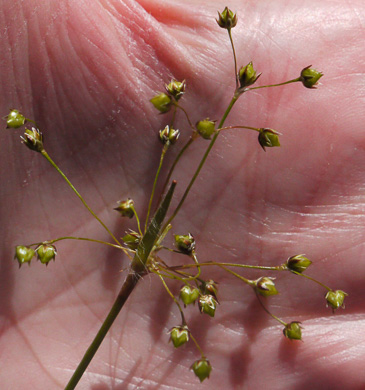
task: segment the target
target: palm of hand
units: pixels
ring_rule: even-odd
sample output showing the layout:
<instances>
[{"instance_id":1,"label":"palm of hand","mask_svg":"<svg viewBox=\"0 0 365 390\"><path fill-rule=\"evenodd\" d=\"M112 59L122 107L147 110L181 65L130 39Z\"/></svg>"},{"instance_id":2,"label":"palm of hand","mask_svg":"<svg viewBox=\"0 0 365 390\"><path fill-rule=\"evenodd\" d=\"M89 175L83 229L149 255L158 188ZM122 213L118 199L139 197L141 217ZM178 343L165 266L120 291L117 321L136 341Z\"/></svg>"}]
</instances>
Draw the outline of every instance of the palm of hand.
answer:
<instances>
[{"instance_id":1,"label":"palm of hand","mask_svg":"<svg viewBox=\"0 0 365 390\"><path fill-rule=\"evenodd\" d=\"M332 287L348 291L347 310L333 315L325 306L323 289L293 275L278 275L277 284L282 295L264 301L274 313L288 322L296 320L303 322L305 343L293 343L280 336L282 327L263 312L248 287L218 270L204 271L206 276L219 281L221 303L213 320L199 315L196 308L187 308L189 325L214 367L211 377L200 388L253 388L270 383L270 389L290 388L360 388L365 379L360 367L364 353L360 337L363 324L361 292L364 271L361 258L364 248L362 187L364 138L360 130L361 90L357 86L364 60L359 43L364 34L356 25L356 4L342 13L345 23L334 22L328 17L339 12L335 4L316 6L318 13L304 18L309 5L282 8L276 3L266 15L262 5L244 7L238 2L230 8L237 10L240 22L233 32L239 63L254 60L255 67L264 73L259 82L267 84L294 78L303 67L313 62L326 74L318 91L306 90L298 84L243 95L226 124L271 127L282 132L282 147L261 151L255 134L236 129L222 134L174 226L173 233L192 232L197 239L199 259L271 265L277 265L293 254L306 253L314 262L308 273ZM132 196L143 216L161 150L155 135L168 119L155 113L147 100L172 76L187 79L188 91L182 102L194 121L208 117L219 120L234 90L228 39L211 19L222 4L211 4L198 12L195 5L157 5L150 1L94 4L87 14L81 6L61 2L51 10L37 9L33 13L29 5L22 5L29 28L23 35L8 28L6 40L1 40L5 57L2 70L3 100L0 110L5 113L11 103L39 122L45 134L46 149L85 196L89 204L119 237L130 225L111 211L115 201ZM112 249L74 242L58 244L58 260L46 269L39 264L17 270L11 259L13 245L68 235L109 239L43 159L19 145L10 131L2 134L2 145L12 145L2 156L1 212L3 245L1 258L2 326L0 349L6 357L0 377L4 388L63 388L112 304L125 276L118 271L127 265L127 259ZM193 346L173 351L166 331L179 323L179 314L157 279L146 277L131 297L80 383L80 389L188 388L198 382L188 368L199 356ZM176 177L180 197L207 144L199 139L182 162ZM189 137L189 129L182 114L177 120L183 139ZM29 65L22 49L28 38L31 52ZM298 14L303 16L294 27L292 21ZM4 7L10 12L15 3L9 2ZM245 273L253 278L260 274Z\"/></svg>"}]
</instances>

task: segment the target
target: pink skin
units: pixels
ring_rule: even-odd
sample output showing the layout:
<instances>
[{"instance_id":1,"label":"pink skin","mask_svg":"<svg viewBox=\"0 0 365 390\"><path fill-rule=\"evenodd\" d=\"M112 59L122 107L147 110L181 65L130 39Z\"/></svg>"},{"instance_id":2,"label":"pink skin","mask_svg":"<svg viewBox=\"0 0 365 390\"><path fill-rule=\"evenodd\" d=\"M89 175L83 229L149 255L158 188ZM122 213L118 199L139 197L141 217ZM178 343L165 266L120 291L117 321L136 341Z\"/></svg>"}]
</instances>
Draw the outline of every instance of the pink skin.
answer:
<instances>
[{"instance_id":1,"label":"pink skin","mask_svg":"<svg viewBox=\"0 0 365 390\"><path fill-rule=\"evenodd\" d=\"M236 271L247 277L274 276L281 295L263 300L283 321L302 321L304 342L291 342L282 336L282 326L265 314L249 287L220 269L204 269L204 277L218 280L220 305L214 319L199 314L196 307L187 307L187 323L214 367L210 377L198 389L361 389L365 383L363 334L365 327L363 289L365 272L363 254L365 250L364 183L365 179L364 94L364 1L233 1L228 5L238 13L239 22L233 32L239 66L252 60L256 69L263 72L258 85L285 81L298 76L301 69L310 64L325 73L318 90L309 90L298 84L246 93L236 104L226 124L270 127L282 132L281 147L262 151L257 142L257 134L248 130L231 130L221 134L182 211L173 223L173 233L192 233L197 240L197 252L201 262L211 260L252 264L279 265L292 255L304 252L314 263L307 272L333 288L347 291L346 308L333 314L325 307L324 288L295 275ZM193 122L205 118L220 119L234 91L232 56L226 32L213 21L226 4L214 0L198 6L195 1L112 0L91 2L64 1L36 1L2 0L1 13L1 113L15 107L37 121L45 135L46 149L118 238L130 227L136 229L136 221L122 219L112 210L118 200L133 197L140 215L144 216L161 148L155 133L169 123L170 115L158 115L148 101L170 78L187 79L187 92L181 103L189 112ZM44 158L20 145L21 130L3 130L0 135L2 184L0 188L1 270L0 384L3 389L63 389L114 301L127 272L118 272L129 264L126 256L112 248L75 241L58 242L58 258L47 267L35 261L19 270L12 258L14 246L69 235L111 240ZM136 288L80 383L78 389L192 389L199 382L188 368L200 355L192 343L176 351L168 341L168 330L180 323L179 312L157 278L148 276ZM208 142L199 139L182 161L175 176L179 184L173 204L177 203ZM182 112L176 122L183 135L166 160L171 162L176 152L189 136L189 127ZM163 258L175 264L190 262L189 258L168 255ZM168 282L176 295L181 284Z\"/></svg>"}]
</instances>

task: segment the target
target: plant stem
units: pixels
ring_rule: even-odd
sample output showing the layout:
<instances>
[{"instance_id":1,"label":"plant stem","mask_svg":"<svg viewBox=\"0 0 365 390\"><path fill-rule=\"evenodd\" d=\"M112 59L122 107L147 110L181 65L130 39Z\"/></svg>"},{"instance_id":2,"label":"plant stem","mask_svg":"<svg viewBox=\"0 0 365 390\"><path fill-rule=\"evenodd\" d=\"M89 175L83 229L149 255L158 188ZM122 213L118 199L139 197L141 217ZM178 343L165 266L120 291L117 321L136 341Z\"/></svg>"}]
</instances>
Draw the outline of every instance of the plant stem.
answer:
<instances>
[{"instance_id":1,"label":"plant stem","mask_svg":"<svg viewBox=\"0 0 365 390\"><path fill-rule=\"evenodd\" d=\"M238 72L237 67L237 63L235 50L233 41L231 33L231 28L227 29L231 45L233 53L234 60L235 76L236 85L236 89L238 89L239 85Z\"/></svg>"},{"instance_id":2,"label":"plant stem","mask_svg":"<svg viewBox=\"0 0 365 390\"><path fill-rule=\"evenodd\" d=\"M149 217L150 213L153 199L158 179L161 169L163 163L164 157L170 145L169 141L165 144L164 144L161 155L159 164L155 177L151 194L148 206L148 209L145 224L145 230L144 230L146 233Z\"/></svg>"},{"instance_id":3,"label":"plant stem","mask_svg":"<svg viewBox=\"0 0 365 390\"><path fill-rule=\"evenodd\" d=\"M285 85L296 82L300 81L300 78L295 78L297 79L294 79L281 83L269 85L260 86L256 87L246 88L245 91L250 91L252 90L265 88L274 87Z\"/></svg>"},{"instance_id":4,"label":"plant stem","mask_svg":"<svg viewBox=\"0 0 365 390\"><path fill-rule=\"evenodd\" d=\"M160 204L160 202L167 186L170 181L172 175L177 164L184 153L189 147L197 137L194 137L194 133L189 139L188 141L180 151L176 157L170 169L167 177L164 184L162 189L161 194L159 201Z\"/></svg>"},{"instance_id":5,"label":"plant stem","mask_svg":"<svg viewBox=\"0 0 365 390\"><path fill-rule=\"evenodd\" d=\"M48 240L42 242L34 243L27 246L34 246L44 244L52 244L59 241L64 240L76 240L87 241L92 242L99 243L113 247L118 249L122 249L122 247L111 243L100 240L93 239L80 237L67 236L63 237L60 237L56 239Z\"/></svg>"},{"instance_id":6,"label":"plant stem","mask_svg":"<svg viewBox=\"0 0 365 390\"><path fill-rule=\"evenodd\" d=\"M291 272L295 274L306 278L318 284L324 288L329 291L332 291L332 289L324 284L320 282L312 277L305 274L301 273L291 270Z\"/></svg>"},{"instance_id":7,"label":"plant stem","mask_svg":"<svg viewBox=\"0 0 365 390\"><path fill-rule=\"evenodd\" d=\"M88 205L81 195L80 194L72 184L67 177L56 164L50 157L47 152L43 149L41 153L47 160L57 171L63 178L79 198L83 204L91 214L104 228L118 245L122 248L124 249L123 250L127 255L127 251L121 245L117 238L114 235L109 229L100 219Z\"/></svg>"},{"instance_id":8,"label":"plant stem","mask_svg":"<svg viewBox=\"0 0 365 390\"><path fill-rule=\"evenodd\" d=\"M186 110L176 102L173 102L174 106L182 110L184 113L186 117L190 127L194 130L195 130L195 129L192 123Z\"/></svg>"},{"instance_id":9,"label":"plant stem","mask_svg":"<svg viewBox=\"0 0 365 390\"><path fill-rule=\"evenodd\" d=\"M130 273L127 278L122 287L111 309L98 332L94 339L87 350L78 366L70 380L66 386L64 390L73 390L76 386L81 378L102 342L117 316L135 287L139 280L139 277L133 273Z\"/></svg>"},{"instance_id":10,"label":"plant stem","mask_svg":"<svg viewBox=\"0 0 365 390\"><path fill-rule=\"evenodd\" d=\"M131 265L130 271L111 309L94 339L84 355L70 380L64 390L73 390L76 386L81 378L98 349L110 328L116 318L130 295L139 281L147 272L146 266L155 243L158 239L162 224L168 210L176 184L176 182L173 182L167 194L156 213L150 224L137 249Z\"/></svg>"},{"instance_id":11,"label":"plant stem","mask_svg":"<svg viewBox=\"0 0 365 390\"><path fill-rule=\"evenodd\" d=\"M199 174L207 158L217 139L219 132L216 132L211 141L198 167L192 178L181 199L178 205L164 226L163 230L170 224L177 214L182 206L184 202L190 191L190 190ZM235 103L241 94L235 93L220 122L218 128L221 128Z\"/></svg>"},{"instance_id":12,"label":"plant stem","mask_svg":"<svg viewBox=\"0 0 365 390\"><path fill-rule=\"evenodd\" d=\"M248 265L232 263L216 262L207 262L203 263L199 263L199 267L204 266L209 266L213 265L218 266L235 267L253 269L267 270L274 271L282 271L287 269L282 266L283 265L270 267L271 266L262 266ZM197 267L197 264L187 264L185 265L169 267L169 269L174 270L179 270L189 268Z\"/></svg>"},{"instance_id":13,"label":"plant stem","mask_svg":"<svg viewBox=\"0 0 365 390\"><path fill-rule=\"evenodd\" d=\"M256 296L260 304L266 313L267 313L277 321L282 324L282 325L287 326L287 323L286 323L278 317L271 313L265 306L261 300L261 299L258 293L256 291Z\"/></svg>"},{"instance_id":14,"label":"plant stem","mask_svg":"<svg viewBox=\"0 0 365 390\"><path fill-rule=\"evenodd\" d=\"M259 132L260 132L260 128L253 127L247 126L228 126L226 127L225 127L217 129L217 131L221 132L219 131L234 129L239 128L253 130Z\"/></svg>"}]
</instances>

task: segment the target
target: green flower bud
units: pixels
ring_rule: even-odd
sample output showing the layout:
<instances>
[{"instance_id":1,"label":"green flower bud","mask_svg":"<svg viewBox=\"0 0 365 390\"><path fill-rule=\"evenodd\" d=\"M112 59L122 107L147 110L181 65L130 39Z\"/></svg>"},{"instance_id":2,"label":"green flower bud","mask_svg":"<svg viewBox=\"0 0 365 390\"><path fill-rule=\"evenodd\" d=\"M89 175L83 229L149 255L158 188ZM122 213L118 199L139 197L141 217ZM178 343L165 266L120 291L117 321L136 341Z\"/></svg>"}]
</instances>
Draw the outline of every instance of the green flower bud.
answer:
<instances>
[{"instance_id":1,"label":"green flower bud","mask_svg":"<svg viewBox=\"0 0 365 390\"><path fill-rule=\"evenodd\" d=\"M286 337L291 340L301 340L302 338L302 336L300 322L294 322L296 321L286 324L286 325L283 331L285 337Z\"/></svg>"},{"instance_id":2,"label":"green flower bud","mask_svg":"<svg viewBox=\"0 0 365 390\"><path fill-rule=\"evenodd\" d=\"M154 107L162 113L165 113L169 111L171 107L171 98L165 93L160 93L152 98L150 101L154 106Z\"/></svg>"},{"instance_id":3,"label":"green flower bud","mask_svg":"<svg viewBox=\"0 0 365 390\"><path fill-rule=\"evenodd\" d=\"M168 94L174 98L177 101L181 98L185 91L186 85L185 79L181 82L174 80L172 80L169 84L165 85L165 88Z\"/></svg>"},{"instance_id":4,"label":"green flower bud","mask_svg":"<svg viewBox=\"0 0 365 390\"><path fill-rule=\"evenodd\" d=\"M218 19L216 19L217 22L220 27L229 30L237 25L237 15L231 11L228 7L225 7L225 8L222 13L218 13Z\"/></svg>"},{"instance_id":5,"label":"green flower bud","mask_svg":"<svg viewBox=\"0 0 365 390\"><path fill-rule=\"evenodd\" d=\"M202 285L204 293L207 294L212 295L218 303L217 295L218 291L217 284L216 282L212 280L207 280L209 281L204 282L203 287Z\"/></svg>"},{"instance_id":6,"label":"green flower bud","mask_svg":"<svg viewBox=\"0 0 365 390\"><path fill-rule=\"evenodd\" d=\"M48 244L40 244L36 249L38 259L40 260L42 264L44 264L48 265L48 264L52 259L55 260L55 256L57 255L57 251L55 247L55 246Z\"/></svg>"},{"instance_id":7,"label":"green flower bud","mask_svg":"<svg viewBox=\"0 0 365 390\"><path fill-rule=\"evenodd\" d=\"M303 273L312 263L312 261L311 261L302 254L298 255L296 255L289 258L286 263L286 266L290 271L294 271L299 273Z\"/></svg>"},{"instance_id":8,"label":"green flower bud","mask_svg":"<svg viewBox=\"0 0 365 390\"><path fill-rule=\"evenodd\" d=\"M177 348L183 345L189 341L189 331L187 326L185 325L186 326L181 326L172 328L170 332L170 339L172 342L175 348Z\"/></svg>"},{"instance_id":9,"label":"green flower bud","mask_svg":"<svg viewBox=\"0 0 365 390\"><path fill-rule=\"evenodd\" d=\"M43 143L43 136L41 132L33 126L31 130L27 129L25 129L24 138L22 135L21 138L23 143L30 149L38 152L42 152L44 150Z\"/></svg>"},{"instance_id":10,"label":"green flower bud","mask_svg":"<svg viewBox=\"0 0 365 390\"><path fill-rule=\"evenodd\" d=\"M200 294L198 289L196 288L192 288L192 287L188 285L185 285L181 288L180 293L180 298L184 304L186 306L195 302L198 298Z\"/></svg>"},{"instance_id":11,"label":"green flower bud","mask_svg":"<svg viewBox=\"0 0 365 390\"><path fill-rule=\"evenodd\" d=\"M122 237L122 239L126 246L133 250L136 250L140 242L141 237L140 236L137 232L131 231L131 232Z\"/></svg>"},{"instance_id":12,"label":"green flower bud","mask_svg":"<svg viewBox=\"0 0 365 390\"><path fill-rule=\"evenodd\" d=\"M259 77L260 77L261 73L257 75L255 70L254 70L252 62L251 62L244 66L243 66L239 69L238 76L240 84L240 89L242 89L247 87L255 83Z\"/></svg>"},{"instance_id":13,"label":"green flower bud","mask_svg":"<svg viewBox=\"0 0 365 390\"><path fill-rule=\"evenodd\" d=\"M343 291L339 290L334 291L332 289L330 292L329 290L325 296L325 298L327 302L327 306L330 306L333 310L333 311L341 307L344 308L344 300L347 295L348 297L348 294Z\"/></svg>"},{"instance_id":14,"label":"green flower bud","mask_svg":"<svg viewBox=\"0 0 365 390\"><path fill-rule=\"evenodd\" d=\"M265 147L273 147L280 146L279 138L278 137L279 133L272 129L266 128L261 128L259 134L258 139L259 143L265 152Z\"/></svg>"},{"instance_id":15,"label":"green flower bud","mask_svg":"<svg viewBox=\"0 0 365 390\"><path fill-rule=\"evenodd\" d=\"M122 215L120 216L125 217L132 218L134 215L134 202L132 199L128 198L127 200L121 201L118 202L119 206L113 209L117 211Z\"/></svg>"},{"instance_id":16,"label":"green flower bud","mask_svg":"<svg viewBox=\"0 0 365 390\"><path fill-rule=\"evenodd\" d=\"M190 255L195 249L196 244L194 238L189 232L188 235L175 235L175 245L180 252Z\"/></svg>"},{"instance_id":17,"label":"green flower bud","mask_svg":"<svg viewBox=\"0 0 365 390\"><path fill-rule=\"evenodd\" d=\"M22 245L16 247L16 249L14 259L17 259L19 263L19 268L23 265L21 264L27 263L30 265L31 260L35 254L35 252L32 248L25 246L20 246Z\"/></svg>"},{"instance_id":18,"label":"green flower bud","mask_svg":"<svg viewBox=\"0 0 365 390\"><path fill-rule=\"evenodd\" d=\"M275 286L274 281L273 283L274 278L268 277L260 277L260 278L256 280L254 286L256 290L260 295L265 296L269 296L278 294L278 291Z\"/></svg>"},{"instance_id":19,"label":"green flower bud","mask_svg":"<svg viewBox=\"0 0 365 390\"><path fill-rule=\"evenodd\" d=\"M6 118L7 128L18 128L25 124L26 120L26 119L18 110L14 109L12 109L8 115L8 116L4 117Z\"/></svg>"},{"instance_id":20,"label":"green flower bud","mask_svg":"<svg viewBox=\"0 0 365 390\"><path fill-rule=\"evenodd\" d=\"M195 361L191 367L195 375L199 378L200 382L203 382L207 377L208 379L212 370L212 367L210 363L206 358L202 358L202 359Z\"/></svg>"},{"instance_id":21,"label":"green flower bud","mask_svg":"<svg viewBox=\"0 0 365 390\"><path fill-rule=\"evenodd\" d=\"M169 127L169 125L167 125L164 129L159 131L159 137L160 141L164 144L171 143L169 144L173 144L176 142L180 135L180 131Z\"/></svg>"},{"instance_id":22,"label":"green flower bud","mask_svg":"<svg viewBox=\"0 0 365 390\"><path fill-rule=\"evenodd\" d=\"M212 295L203 295L199 297L199 301L198 301L200 312L203 313L207 314L212 317L214 317L218 302L216 300Z\"/></svg>"},{"instance_id":23,"label":"green flower bud","mask_svg":"<svg viewBox=\"0 0 365 390\"><path fill-rule=\"evenodd\" d=\"M311 68L311 64L301 71L300 80L305 87L308 88L317 88L314 86L316 86L319 80L323 75L323 73L319 72L314 69Z\"/></svg>"},{"instance_id":24,"label":"green flower bud","mask_svg":"<svg viewBox=\"0 0 365 390\"><path fill-rule=\"evenodd\" d=\"M215 125L216 121L212 121L208 118L205 119L200 121L196 123L196 128L200 136L205 139L211 139L212 134L215 132Z\"/></svg>"}]
</instances>

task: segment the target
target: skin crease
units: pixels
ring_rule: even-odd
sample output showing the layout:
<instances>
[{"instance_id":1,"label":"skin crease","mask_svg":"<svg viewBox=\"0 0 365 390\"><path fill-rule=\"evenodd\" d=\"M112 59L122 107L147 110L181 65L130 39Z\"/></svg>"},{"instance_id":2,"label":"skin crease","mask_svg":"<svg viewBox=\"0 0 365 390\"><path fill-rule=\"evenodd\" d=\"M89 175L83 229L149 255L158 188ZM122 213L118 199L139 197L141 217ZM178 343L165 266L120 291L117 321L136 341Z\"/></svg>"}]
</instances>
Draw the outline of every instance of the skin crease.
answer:
<instances>
[{"instance_id":1,"label":"skin crease","mask_svg":"<svg viewBox=\"0 0 365 390\"><path fill-rule=\"evenodd\" d=\"M171 231L177 234L192 233L196 237L199 261L216 260L249 264L278 265L294 254L305 253L314 263L307 272L333 288L347 291L346 308L333 314L325 306L324 289L305 279L287 273L275 275L280 295L263 300L273 313L287 321L302 321L304 342L291 342L282 336L282 327L263 311L249 287L220 269L205 269L203 276L218 281L220 305L214 319L199 314L196 306L186 308L187 323L214 367L210 377L198 389L360 389L365 387L363 331L365 327L363 291L365 238L364 195L365 140L364 131L364 3L360 0L351 1L230 1L229 7L238 13L239 23L233 31L239 66L252 60L256 69L263 73L257 86L297 78L302 68L311 64L325 74L317 90L308 90L298 83L283 87L254 91L241 97L225 124L270 127L281 132L281 148L267 149L266 154L258 145L257 134L247 130L230 130L221 134ZM215 24L216 10L222 11L226 3L215 1L93 1L38 1L2 0L0 43L1 112L5 115L11 107L20 109L27 117L35 119L44 133L46 150L80 191L88 203L119 238L129 228L136 229L136 221L121 219L112 209L120 199L133 198L140 216L144 216L161 149L155 134L171 120L169 115L158 115L148 100L172 78L187 80L187 92L181 102L195 122L206 117L220 120L234 91L233 64L227 33ZM1 158L0 216L1 220L0 327L1 389L63 389L111 306L125 278L128 259L122 253L108 247L72 241L59 242L57 260L46 267L35 261L19 270L12 258L14 246L69 235L109 240L108 235L88 213L64 182L41 156L20 144L21 129L0 132ZM199 383L188 367L200 356L192 343L176 351L168 341L168 330L180 323L179 312L157 278L147 276L136 288L77 388L82 389L190 389ZM172 207L177 204L208 143L198 139L173 176L179 183ZM166 159L169 163L189 135L189 127L182 112L177 115L177 126L183 134ZM191 261L186 257L165 255L164 259L175 265ZM253 280L264 274L237 271ZM181 285L167 282L176 295Z\"/></svg>"}]
</instances>

